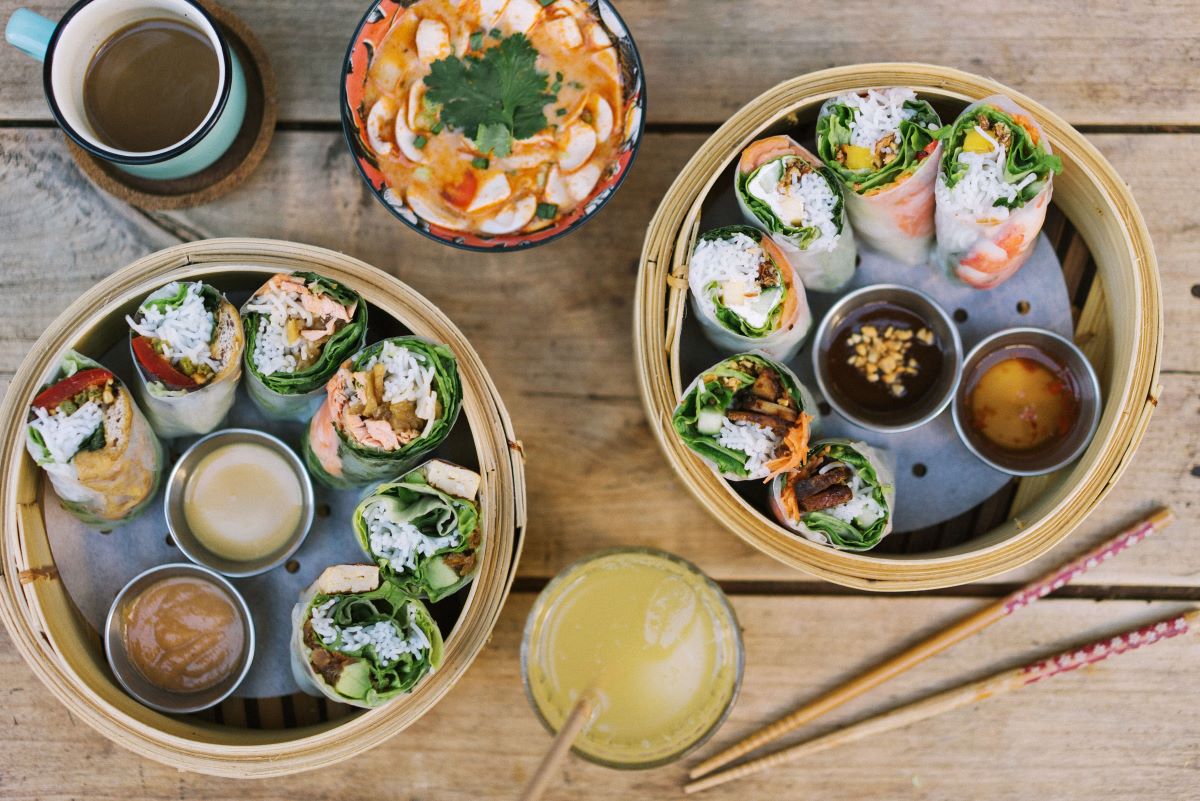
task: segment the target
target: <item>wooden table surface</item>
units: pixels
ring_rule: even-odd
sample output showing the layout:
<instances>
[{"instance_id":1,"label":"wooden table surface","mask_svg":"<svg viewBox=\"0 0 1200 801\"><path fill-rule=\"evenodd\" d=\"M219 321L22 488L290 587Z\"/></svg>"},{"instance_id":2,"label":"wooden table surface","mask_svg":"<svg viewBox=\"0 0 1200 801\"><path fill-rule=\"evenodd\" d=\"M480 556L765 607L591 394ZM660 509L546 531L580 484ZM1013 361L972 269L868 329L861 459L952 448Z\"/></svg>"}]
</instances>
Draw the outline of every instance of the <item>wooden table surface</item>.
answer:
<instances>
[{"instance_id":1,"label":"wooden table surface","mask_svg":"<svg viewBox=\"0 0 1200 801\"><path fill-rule=\"evenodd\" d=\"M279 78L280 125L266 160L243 188L201 209L155 214L129 207L92 187L72 163L42 96L40 67L11 48L0 48L0 289L8 316L0 322L0 387L53 317L91 283L151 251L184 241L218 236L259 236L298 240L343 251L401 277L439 305L473 341L505 399L528 454L529 524L519 580L491 643L448 697L414 727L374 751L316 774L241 783L182 773L125 752L77 721L41 687L0 632L0 798L178 799L512 798L550 740L527 707L518 676L518 634L535 592L558 570L584 553L615 544L651 544L685 555L726 585L746 632L747 664L743 694L716 743L726 743L1090 545L1156 504L1171 504L1180 522L1068 588L822 721L818 730L1060 647L1200 602L1200 346L1200 208L1193 198L1200 174L1200 17L1189 0L1162 0L1136 9L1116 0L963 5L942 0L916 8L864 2L620 0L619 6L641 47L648 76L649 126L631 178L600 216L564 240L520 255L467 254L436 245L398 225L364 188L346 151L335 112L339 61L366 2L229 0L267 46ZM667 469L646 427L632 367L631 294L644 229L678 169L729 113L782 78L829 66L885 60L938 62L994 77L1047 104L1082 129L1131 185L1154 237L1162 276L1166 326L1162 400L1133 465L1085 524L1057 550L1026 567L973 586L915 596L873 596L818 583L755 552L706 516ZM1179 640L814 759L708 794L710 798L1194 799L1200 786L1200 640ZM641 773L610 772L573 759L548 799L679 798L682 765ZM33 9L57 18L69 3L36 0ZM2 1L5 20L18 3Z\"/></svg>"}]
</instances>

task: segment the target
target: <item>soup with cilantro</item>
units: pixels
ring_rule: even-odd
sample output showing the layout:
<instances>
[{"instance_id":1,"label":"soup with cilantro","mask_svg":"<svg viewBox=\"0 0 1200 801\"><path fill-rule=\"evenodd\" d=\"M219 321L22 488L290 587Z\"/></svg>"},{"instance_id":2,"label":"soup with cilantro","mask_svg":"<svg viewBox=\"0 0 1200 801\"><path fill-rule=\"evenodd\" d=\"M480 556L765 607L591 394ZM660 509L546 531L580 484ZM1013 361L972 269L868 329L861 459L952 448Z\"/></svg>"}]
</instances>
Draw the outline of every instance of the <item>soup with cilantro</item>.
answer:
<instances>
[{"instance_id":1,"label":"soup with cilantro","mask_svg":"<svg viewBox=\"0 0 1200 801\"><path fill-rule=\"evenodd\" d=\"M403 13L381 44L370 66L364 98L368 142L392 190L426 223L485 236L535 231L551 225L588 199L617 155L626 125L618 53L604 27L587 6L576 0L418 0Z\"/></svg>"}]
</instances>

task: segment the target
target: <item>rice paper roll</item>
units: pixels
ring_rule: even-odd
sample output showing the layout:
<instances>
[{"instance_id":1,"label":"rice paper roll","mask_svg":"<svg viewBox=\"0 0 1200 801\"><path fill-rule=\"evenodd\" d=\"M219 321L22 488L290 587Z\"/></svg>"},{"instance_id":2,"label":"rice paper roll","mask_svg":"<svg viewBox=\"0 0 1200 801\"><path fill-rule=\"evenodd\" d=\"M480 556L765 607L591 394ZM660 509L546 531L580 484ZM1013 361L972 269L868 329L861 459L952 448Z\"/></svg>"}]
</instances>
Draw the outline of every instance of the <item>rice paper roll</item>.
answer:
<instances>
[{"instance_id":1,"label":"rice paper roll","mask_svg":"<svg viewBox=\"0 0 1200 801\"><path fill-rule=\"evenodd\" d=\"M449 347L414 336L399 336L374 343L344 362L326 385L326 397L304 431L303 448L305 461L313 477L332 488L347 488L390 479L407 471L446 439L460 412L462 393L456 358Z\"/></svg>"},{"instance_id":2,"label":"rice paper roll","mask_svg":"<svg viewBox=\"0 0 1200 801\"><path fill-rule=\"evenodd\" d=\"M311 272L299 272L274 274L241 308L246 343L245 360L247 390L256 407L271 418L304 422L309 420L323 399L325 386L343 361L364 346L367 329L367 306L356 292L335 281Z\"/></svg>"},{"instance_id":3,"label":"rice paper roll","mask_svg":"<svg viewBox=\"0 0 1200 801\"><path fill-rule=\"evenodd\" d=\"M699 236L689 264L689 288L692 308L708 338L718 349L732 353L757 350L779 361L788 361L799 351L812 321L803 285L796 279L791 265L775 243L759 229L750 226L734 225L711 230Z\"/></svg>"},{"instance_id":4,"label":"rice paper roll","mask_svg":"<svg viewBox=\"0 0 1200 801\"><path fill-rule=\"evenodd\" d=\"M49 382L43 386L31 404L26 432L26 448L32 458L46 473L64 508L88 525L106 528L130 521L147 507L159 487L163 464L162 445L130 395L130 390L112 373L93 360L72 351L66 354Z\"/></svg>"},{"instance_id":5,"label":"rice paper roll","mask_svg":"<svg viewBox=\"0 0 1200 801\"><path fill-rule=\"evenodd\" d=\"M997 94L968 106L955 122L947 137L936 184L936 262L969 286L982 289L995 287L1016 273L1033 252L1051 199L1053 175L1062 169L1061 159L1053 154L1049 143L1034 118L1006 97Z\"/></svg>"},{"instance_id":6,"label":"rice paper roll","mask_svg":"<svg viewBox=\"0 0 1200 801\"><path fill-rule=\"evenodd\" d=\"M297 682L306 693L323 695L335 702L371 709L410 692L442 663L444 646L440 630L424 605L390 582L380 580L378 567L363 565L338 565L327 568L302 594L292 613L292 671Z\"/></svg>"},{"instance_id":7,"label":"rice paper roll","mask_svg":"<svg viewBox=\"0 0 1200 801\"><path fill-rule=\"evenodd\" d=\"M812 154L788 136L780 135L755 141L742 152L735 177L735 194L746 222L764 228L786 257L805 288L821 292L833 292L844 286L854 275L857 253L853 232L845 217L843 193L836 177Z\"/></svg>"},{"instance_id":8,"label":"rice paper roll","mask_svg":"<svg viewBox=\"0 0 1200 801\"><path fill-rule=\"evenodd\" d=\"M934 233L935 184L941 152L940 132L943 125L933 108L908 88L886 88L847 93L825 101L820 110L817 125L817 153L825 164L835 173L844 188L846 209L857 238L869 247L903 263L911 265L927 262Z\"/></svg>"},{"instance_id":9,"label":"rice paper roll","mask_svg":"<svg viewBox=\"0 0 1200 801\"><path fill-rule=\"evenodd\" d=\"M829 439L812 444L807 460L799 470L777 475L771 483L770 505L777 520L784 526L811 541L848 551L866 551L875 547L892 529L892 513L895 498L893 466L886 453L862 442L845 439Z\"/></svg>"},{"instance_id":10,"label":"rice paper roll","mask_svg":"<svg viewBox=\"0 0 1200 801\"><path fill-rule=\"evenodd\" d=\"M362 550L376 563L385 579L395 584L411 595L435 602L452 594L470 582L476 574L482 539L476 498L480 483L479 473L441 460L431 460L394 481L379 484L359 505L353 514L353 525Z\"/></svg>"},{"instance_id":11,"label":"rice paper roll","mask_svg":"<svg viewBox=\"0 0 1200 801\"><path fill-rule=\"evenodd\" d=\"M672 424L682 441L721 475L730 480L763 479L801 465L807 455L810 432L819 425L819 416L813 396L786 366L760 354L744 353L729 357L700 374L685 391L673 414Z\"/></svg>"},{"instance_id":12,"label":"rice paper roll","mask_svg":"<svg viewBox=\"0 0 1200 801\"><path fill-rule=\"evenodd\" d=\"M157 435L166 438L207 434L219 426L234 403L237 386L240 380L244 339L241 320L237 310L218 290L205 283L175 281L148 295L132 317L125 317L131 329L130 345L138 377L135 386L139 402Z\"/></svg>"}]
</instances>

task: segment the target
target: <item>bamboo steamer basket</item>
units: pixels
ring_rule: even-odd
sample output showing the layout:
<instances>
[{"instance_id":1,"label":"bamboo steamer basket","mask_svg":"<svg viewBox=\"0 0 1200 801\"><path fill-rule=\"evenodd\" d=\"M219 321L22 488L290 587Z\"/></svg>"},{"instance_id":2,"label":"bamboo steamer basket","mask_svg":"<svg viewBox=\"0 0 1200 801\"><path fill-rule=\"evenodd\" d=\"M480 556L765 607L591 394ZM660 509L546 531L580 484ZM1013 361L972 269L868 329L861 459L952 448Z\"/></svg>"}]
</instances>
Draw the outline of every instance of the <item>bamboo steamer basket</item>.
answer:
<instances>
[{"instance_id":1,"label":"bamboo steamer basket","mask_svg":"<svg viewBox=\"0 0 1200 801\"><path fill-rule=\"evenodd\" d=\"M13 640L32 670L72 713L115 742L145 756L181 769L231 777L267 777L322 767L365 751L405 729L431 708L458 681L489 638L515 575L525 521L524 471L520 449L507 412L480 359L464 336L442 312L402 282L360 261L329 250L282 241L232 238L186 244L160 251L131 264L86 291L65 310L35 344L14 377L3 405L0 514L3 520L0 614ZM124 693L110 674L99 638L74 605L56 570L41 512L44 501L40 472L25 452L23 431L27 407L41 379L69 347L102 353L128 330L123 318L152 290L175 279L245 279L246 289L254 289L275 271L309 269L353 286L370 303L419 335L447 343L457 355L464 394L459 426L468 425L482 474L481 521L489 537L477 577L446 645L444 664L410 695L361 714L350 714L347 707L299 696L269 700L278 714L282 701L313 710L311 715L289 714L294 725L277 728L247 728L197 716L167 716L143 706ZM255 701L235 698L238 713Z\"/></svg>"},{"instance_id":2,"label":"bamboo steamer basket","mask_svg":"<svg viewBox=\"0 0 1200 801\"><path fill-rule=\"evenodd\" d=\"M634 319L635 352L641 393L650 426L669 463L682 482L711 514L746 542L787 565L838 584L877 591L920 590L952 586L988 578L1020 566L1062 541L1098 504L1125 469L1141 439L1158 397L1163 318L1156 259L1145 222L1128 188L1108 162L1080 133L1043 105L990 79L943 67L914 63L879 63L829 69L804 75L775 86L746 105L721 126L689 161L666 194L648 228L638 272ZM1076 325L1075 339L1100 374L1105 408L1095 438L1079 461L1050 475L1021 479L997 525L959 537L959 543L921 553L848 553L815 544L790 533L748 503L680 442L671 425L671 415L684 387L680 373L681 334L687 303L687 261L699 228L702 205L715 184L745 146L781 121L812 124L824 99L852 90L882 86L907 86L934 102L962 105L1002 92L1036 116L1065 169L1055 177L1053 203L1075 230L1086 262L1089 254L1095 270Z\"/></svg>"}]
</instances>

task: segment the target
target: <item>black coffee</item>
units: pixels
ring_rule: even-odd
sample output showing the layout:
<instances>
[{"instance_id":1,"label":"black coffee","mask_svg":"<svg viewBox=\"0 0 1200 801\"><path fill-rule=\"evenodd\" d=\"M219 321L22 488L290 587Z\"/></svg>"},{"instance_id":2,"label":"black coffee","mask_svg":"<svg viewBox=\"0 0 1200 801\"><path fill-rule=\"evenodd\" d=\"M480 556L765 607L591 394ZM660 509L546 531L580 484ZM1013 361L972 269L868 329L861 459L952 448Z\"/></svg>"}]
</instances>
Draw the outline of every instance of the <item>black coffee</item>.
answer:
<instances>
[{"instance_id":1,"label":"black coffee","mask_svg":"<svg viewBox=\"0 0 1200 801\"><path fill-rule=\"evenodd\" d=\"M210 41L202 32L179 20L149 19L130 24L115 33L95 52L87 71L84 84L84 111L97 137L109 147L136 152L155 151L181 142L202 122L211 107L218 89L219 63Z\"/></svg>"}]
</instances>

